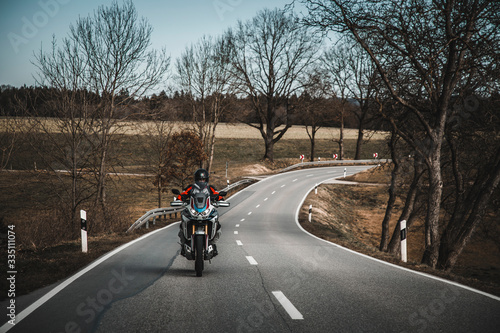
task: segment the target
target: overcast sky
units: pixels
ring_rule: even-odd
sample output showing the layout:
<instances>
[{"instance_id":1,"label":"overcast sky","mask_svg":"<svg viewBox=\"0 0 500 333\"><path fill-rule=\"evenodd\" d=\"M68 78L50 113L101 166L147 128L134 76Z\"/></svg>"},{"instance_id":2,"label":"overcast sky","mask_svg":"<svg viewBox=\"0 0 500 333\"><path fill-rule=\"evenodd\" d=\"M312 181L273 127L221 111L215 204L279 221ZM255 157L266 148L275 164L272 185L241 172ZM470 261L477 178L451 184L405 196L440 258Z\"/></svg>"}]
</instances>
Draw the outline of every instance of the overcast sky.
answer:
<instances>
[{"instance_id":1,"label":"overcast sky","mask_svg":"<svg viewBox=\"0 0 500 333\"><path fill-rule=\"evenodd\" d=\"M24 85L34 85L35 66L30 62L34 60L33 52L39 52L42 45L44 49L50 48L53 34L58 41L68 36L70 24L74 24L79 16L86 17L101 5L109 6L112 0L29 0L7 1L0 1L0 85L7 84L17 87ZM140 0L134 1L139 17L145 17L153 27L152 42L152 47L158 49L165 47L171 58L171 66L186 47L198 41L204 34L215 36L222 34L226 29L235 25L238 20L245 21L252 18L261 10L265 8L282 8L293 0Z\"/></svg>"}]
</instances>

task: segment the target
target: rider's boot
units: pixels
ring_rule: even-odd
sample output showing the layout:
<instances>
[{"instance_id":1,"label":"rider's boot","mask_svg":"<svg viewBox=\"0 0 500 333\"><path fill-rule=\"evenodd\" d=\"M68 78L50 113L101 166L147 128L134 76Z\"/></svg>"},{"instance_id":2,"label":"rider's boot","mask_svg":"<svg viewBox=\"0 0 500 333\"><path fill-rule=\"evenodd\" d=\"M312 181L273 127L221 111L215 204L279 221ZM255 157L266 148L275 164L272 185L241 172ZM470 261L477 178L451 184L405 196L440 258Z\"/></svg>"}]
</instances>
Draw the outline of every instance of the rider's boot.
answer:
<instances>
[{"instance_id":1,"label":"rider's boot","mask_svg":"<svg viewBox=\"0 0 500 333\"><path fill-rule=\"evenodd\" d=\"M213 255L214 257L218 255L217 245L216 244L220 237L221 233L221 228L220 223L218 223L217 228L217 229L216 233L214 237L210 242L213 248Z\"/></svg>"},{"instance_id":2,"label":"rider's boot","mask_svg":"<svg viewBox=\"0 0 500 333\"><path fill-rule=\"evenodd\" d=\"M178 236L179 236L181 248L181 255L184 256L185 256L185 248L184 244L186 243L186 238L185 238L183 233L182 230L179 230Z\"/></svg>"}]
</instances>

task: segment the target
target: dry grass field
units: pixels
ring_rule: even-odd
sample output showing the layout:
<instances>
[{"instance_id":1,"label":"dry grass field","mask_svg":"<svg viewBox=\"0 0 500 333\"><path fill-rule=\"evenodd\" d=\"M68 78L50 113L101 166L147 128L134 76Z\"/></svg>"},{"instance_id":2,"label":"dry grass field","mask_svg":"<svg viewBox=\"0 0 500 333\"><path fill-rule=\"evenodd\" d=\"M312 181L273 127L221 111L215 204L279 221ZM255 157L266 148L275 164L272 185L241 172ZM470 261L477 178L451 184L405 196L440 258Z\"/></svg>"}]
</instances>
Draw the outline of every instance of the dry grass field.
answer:
<instances>
[{"instance_id":1,"label":"dry grass field","mask_svg":"<svg viewBox=\"0 0 500 333\"><path fill-rule=\"evenodd\" d=\"M262 139L260 131L248 125L240 123L219 123L216 129L216 138L221 139L229 138L236 139ZM154 131L154 123L150 121L118 121L115 126L113 132L117 134L134 135L141 135ZM282 138L286 140L297 139L309 139L306 130L304 126L292 126ZM337 128L330 128L324 127L319 129L315 136L317 140L325 139L329 140L339 137L340 130ZM54 132L58 131L58 121L52 118L33 118L30 122L39 122L50 132ZM4 119L0 118L0 132L4 131L9 121L15 121L24 126L25 129L30 128L28 121L20 119ZM192 127L192 123L176 122L168 122L176 131ZM366 135L374 140L384 140L388 134L384 132L368 132ZM357 139L358 133L356 129L344 129L344 139Z\"/></svg>"}]
</instances>

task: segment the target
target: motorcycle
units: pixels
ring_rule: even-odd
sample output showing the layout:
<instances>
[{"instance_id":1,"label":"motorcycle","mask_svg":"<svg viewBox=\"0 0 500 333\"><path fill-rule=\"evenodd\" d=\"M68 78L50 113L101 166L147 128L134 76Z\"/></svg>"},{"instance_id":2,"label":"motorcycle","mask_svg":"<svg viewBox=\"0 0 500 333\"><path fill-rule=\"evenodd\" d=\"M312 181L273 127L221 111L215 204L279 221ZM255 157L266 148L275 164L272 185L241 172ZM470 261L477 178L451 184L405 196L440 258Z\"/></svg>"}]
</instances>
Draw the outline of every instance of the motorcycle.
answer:
<instances>
[{"instance_id":1,"label":"motorcycle","mask_svg":"<svg viewBox=\"0 0 500 333\"><path fill-rule=\"evenodd\" d=\"M216 201L216 198L211 198L210 191L206 183L200 183L196 182L193 186L188 202L178 200L171 202L171 206L185 207L181 214L181 230L186 241L182 246L184 250L180 252L186 259L195 261L195 266L196 276L201 277L204 269L204 260L210 260L216 255L214 246L210 243L216 235L218 226L218 213L216 208L221 207L229 207L230 203L223 200ZM180 195L180 191L176 189L172 189L173 194ZM219 196L225 196L227 192L221 191Z\"/></svg>"}]
</instances>

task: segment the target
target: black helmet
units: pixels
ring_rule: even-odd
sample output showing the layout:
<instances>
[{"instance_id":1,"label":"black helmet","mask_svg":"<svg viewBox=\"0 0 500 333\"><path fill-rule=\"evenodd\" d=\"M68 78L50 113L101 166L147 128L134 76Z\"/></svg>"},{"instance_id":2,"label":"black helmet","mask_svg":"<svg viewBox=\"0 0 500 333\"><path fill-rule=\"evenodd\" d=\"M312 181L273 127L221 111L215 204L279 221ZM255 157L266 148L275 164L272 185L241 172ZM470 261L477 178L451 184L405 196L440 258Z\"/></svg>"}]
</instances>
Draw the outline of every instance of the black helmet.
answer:
<instances>
[{"instance_id":1,"label":"black helmet","mask_svg":"<svg viewBox=\"0 0 500 333\"><path fill-rule=\"evenodd\" d=\"M208 183L209 179L209 176L208 171L202 168L198 169L194 174L195 182L204 182Z\"/></svg>"}]
</instances>

